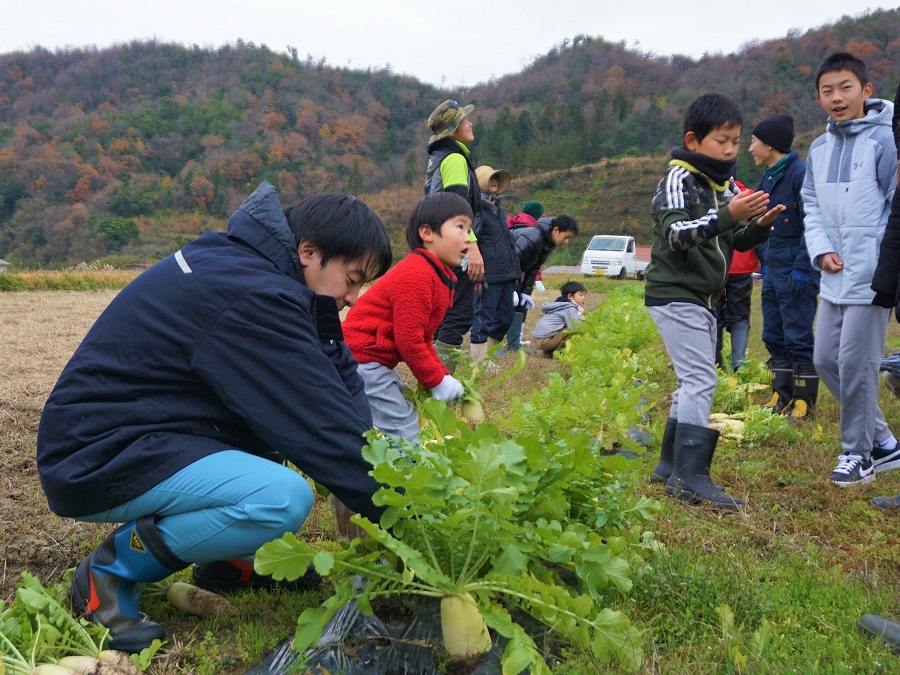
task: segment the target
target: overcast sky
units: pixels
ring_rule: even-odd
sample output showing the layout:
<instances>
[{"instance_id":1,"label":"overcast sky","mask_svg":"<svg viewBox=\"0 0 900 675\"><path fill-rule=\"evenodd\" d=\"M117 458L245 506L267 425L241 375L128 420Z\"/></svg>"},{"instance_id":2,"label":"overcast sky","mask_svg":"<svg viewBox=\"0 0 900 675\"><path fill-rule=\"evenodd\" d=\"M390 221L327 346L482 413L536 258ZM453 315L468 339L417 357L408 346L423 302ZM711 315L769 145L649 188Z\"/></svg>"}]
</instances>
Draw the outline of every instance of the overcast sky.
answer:
<instances>
[{"instance_id":1,"label":"overcast sky","mask_svg":"<svg viewBox=\"0 0 900 675\"><path fill-rule=\"evenodd\" d=\"M807 30L873 9L896 8L896 0L876 4L867 0L783 0L770 3L711 0L543 0L430 2L417 0L144 0L3 0L0 16L0 54L42 46L50 49L94 45L102 47L135 39L155 38L166 42L215 47L242 39L281 53L294 46L302 58L309 54L334 66L381 68L389 64L396 73L405 73L439 86L471 85L522 70L531 61L565 39L580 34L598 36L658 55L681 54L698 58L705 52L734 52L750 40L784 37L791 29Z\"/></svg>"}]
</instances>

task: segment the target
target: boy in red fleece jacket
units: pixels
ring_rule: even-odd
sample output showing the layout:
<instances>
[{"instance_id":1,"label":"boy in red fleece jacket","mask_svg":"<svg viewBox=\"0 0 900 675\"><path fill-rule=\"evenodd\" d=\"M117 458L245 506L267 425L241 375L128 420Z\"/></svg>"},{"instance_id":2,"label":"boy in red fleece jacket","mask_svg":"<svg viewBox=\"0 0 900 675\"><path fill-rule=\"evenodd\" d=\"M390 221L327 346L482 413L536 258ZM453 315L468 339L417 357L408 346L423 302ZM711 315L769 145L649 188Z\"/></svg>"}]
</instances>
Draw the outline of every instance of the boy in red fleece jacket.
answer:
<instances>
[{"instance_id":1,"label":"boy in red fleece jacket","mask_svg":"<svg viewBox=\"0 0 900 675\"><path fill-rule=\"evenodd\" d=\"M434 334L451 305L456 278L450 268L461 264L469 245L469 233L473 220L473 211L466 200L453 192L439 192L422 199L413 209L407 225L406 236L411 252L360 297L343 322L344 340L359 363L358 370L364 382L375 426L385 433L418 443L418 417L416 409L402 394L406 387L395 370L399 362L406 362L416 379L437 399L450 402L462 396L463 385L451 375L434 348Z\"/></svg>"}]
</instances>

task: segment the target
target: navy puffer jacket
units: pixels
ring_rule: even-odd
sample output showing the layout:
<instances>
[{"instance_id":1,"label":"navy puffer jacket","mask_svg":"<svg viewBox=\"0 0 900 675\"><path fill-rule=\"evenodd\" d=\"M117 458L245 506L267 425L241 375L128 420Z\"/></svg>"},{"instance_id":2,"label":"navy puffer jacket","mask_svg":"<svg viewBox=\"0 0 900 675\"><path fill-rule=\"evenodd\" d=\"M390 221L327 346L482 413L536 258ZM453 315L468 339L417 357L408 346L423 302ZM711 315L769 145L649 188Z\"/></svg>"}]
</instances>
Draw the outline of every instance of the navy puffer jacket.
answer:
<instances>
[{"instance_id":1,"label":"navy puffer jacket","mask_svg":"<svg viewBox=\"0 0 900 675\"><path fill-rule=\"evenodd\" d=\"M62 373L45 406L38 429L37 468L52 511L64 517L87 516L128 502L196 460L228 448L265 456L275 451L331 490L351 509L377 519L381 511L370 500L377 486L361 456L362 433L371 427L371 414L355 362L343 342L335 299L316 295L303 284L295 244L273 186L263 183L230 218L227 233L206 233L143 273L119 293L97 320Z\"/></svg>"},{"instance_id":2,"label":"navy puffer jacket","mask_svg":"<svg viewBox=\"0 0 900 675\"><path fill-rule=\"evenodd\" d=\"M483 199L481 209L476 215L474 226L480 252L484 259L485 270L484 278L487 283L496 283L519 280L521 271L513 233L506 224L506 217L499 200L489 201Z\"/></svg>"}]
</instances>

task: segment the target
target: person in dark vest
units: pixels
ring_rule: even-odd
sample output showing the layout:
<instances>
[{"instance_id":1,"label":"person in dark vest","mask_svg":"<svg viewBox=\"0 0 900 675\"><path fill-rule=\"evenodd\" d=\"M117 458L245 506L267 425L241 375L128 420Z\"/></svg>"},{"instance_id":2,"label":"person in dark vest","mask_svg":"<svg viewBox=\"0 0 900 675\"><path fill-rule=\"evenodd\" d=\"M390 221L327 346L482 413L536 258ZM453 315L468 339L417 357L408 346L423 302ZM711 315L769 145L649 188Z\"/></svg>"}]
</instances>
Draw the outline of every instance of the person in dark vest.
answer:
<instances>
[{"instance_id":1,"label":"person in dark vest","mask_svg":"<svg viewBox=\"0 0 900 675\"><path fill-rule=\"evenodd\" d=\"M444 100L430 115L427 122L431 133L428 143L429 157L423 191L427 195L443 191L454 192L468 201L477 219L481 207L481 193L475 173L475 167L469 147L475 140L472 120L467 116L473 111L474 105L461 106L455 100ZM483 259L473 231L468 252L462 264L452 269L456 279L453 304L435 334L435 345L437 352L452 375L456 364L456 354L463 342L463 338L472 326L474 318L474 298L475 284L483 281L484 271Z\"/></svg>"}]
</instances>

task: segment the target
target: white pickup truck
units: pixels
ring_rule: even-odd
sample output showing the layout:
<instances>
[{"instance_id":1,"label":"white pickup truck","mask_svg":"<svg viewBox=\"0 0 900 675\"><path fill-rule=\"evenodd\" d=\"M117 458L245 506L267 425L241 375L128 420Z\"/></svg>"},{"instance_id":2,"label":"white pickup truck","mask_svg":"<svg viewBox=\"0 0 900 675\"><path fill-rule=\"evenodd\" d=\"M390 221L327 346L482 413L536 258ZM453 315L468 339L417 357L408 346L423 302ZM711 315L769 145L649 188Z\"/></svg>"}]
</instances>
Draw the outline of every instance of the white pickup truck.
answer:
<instances>
[{"instance_id":1,"label":"white pickup truck","mask_svg":"<svg viewBox=\"0 0 900 675\"><path fill-rule=\"evenodd\" d=\"M594 235L583 254L581 264L581 273L585 275L604 275L624 279L628 277L642 280L649 261L637 259L634 237L621 235Z\"/></svg>"}]
</instances>

